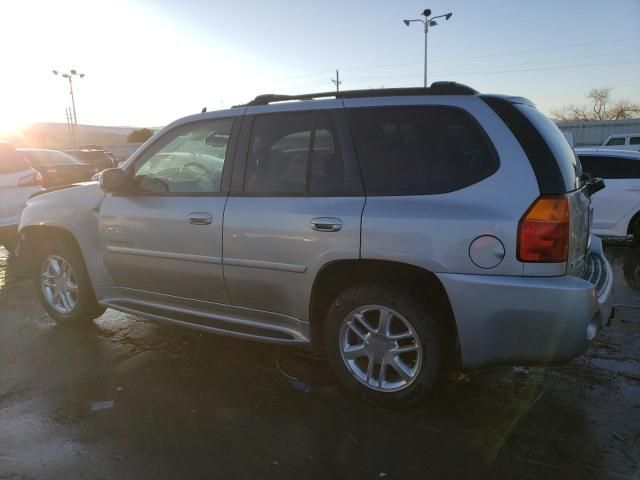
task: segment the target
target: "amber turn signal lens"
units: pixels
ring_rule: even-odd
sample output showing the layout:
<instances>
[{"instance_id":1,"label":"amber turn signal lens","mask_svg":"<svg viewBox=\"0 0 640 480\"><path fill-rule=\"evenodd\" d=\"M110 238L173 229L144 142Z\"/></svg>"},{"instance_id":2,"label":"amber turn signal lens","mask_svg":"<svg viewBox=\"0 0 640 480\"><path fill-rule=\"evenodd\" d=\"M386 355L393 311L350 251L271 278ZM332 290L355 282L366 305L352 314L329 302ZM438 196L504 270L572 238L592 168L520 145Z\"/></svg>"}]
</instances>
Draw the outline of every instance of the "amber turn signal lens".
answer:
<instances>
[{"instance_id":1,"label":"amber turn signal lens","mask_svg":"<svg viewBox=\"0 0 640 480\"><path fill-rule=\"evenodd\" d=\"M519 222L517 259L522 262L553 263L566 262L568 257L569 231L569 209L568 198L565 194L558 196L541 196L535 201Z\"/></svg>"}]
</instances>

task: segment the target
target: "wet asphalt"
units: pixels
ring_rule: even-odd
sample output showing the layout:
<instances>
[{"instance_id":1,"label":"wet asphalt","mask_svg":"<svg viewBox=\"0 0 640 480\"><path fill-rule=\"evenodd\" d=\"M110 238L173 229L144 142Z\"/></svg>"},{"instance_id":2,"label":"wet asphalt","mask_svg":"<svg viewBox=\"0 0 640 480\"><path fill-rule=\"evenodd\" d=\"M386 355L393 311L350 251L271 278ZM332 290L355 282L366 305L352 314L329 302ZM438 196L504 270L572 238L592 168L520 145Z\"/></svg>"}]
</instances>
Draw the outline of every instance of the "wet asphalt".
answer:
<instances>
[{"instance_id":1,"label":"wet asphalt","mask_svg":"<svg viewBox=\"0 0 640 480\"><path fill-rule=\"evenodd\" d=\"M47 479L312 478L403 479L407 478L640 479L640 250L620 243L606 248L614 269L617 316L586 354L566 365L550 368L503 368L456 372L436 399L408 411L385 410L361 403L342 393L324 360L302 350L252 343L201 333L111 311L87 327L67 328L56 325L39 306L31 283L17 275L15 266L0 247L0 479Z\"/></svg>"}]
</instances>

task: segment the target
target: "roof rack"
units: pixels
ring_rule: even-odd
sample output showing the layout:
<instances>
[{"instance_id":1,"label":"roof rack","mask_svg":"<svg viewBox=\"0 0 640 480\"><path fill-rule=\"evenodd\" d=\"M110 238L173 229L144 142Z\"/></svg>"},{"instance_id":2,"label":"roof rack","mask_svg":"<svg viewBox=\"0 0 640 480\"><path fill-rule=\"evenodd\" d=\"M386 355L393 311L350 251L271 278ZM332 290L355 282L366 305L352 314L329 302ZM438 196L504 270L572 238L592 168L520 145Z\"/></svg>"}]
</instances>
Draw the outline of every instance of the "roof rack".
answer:
<instances>
[{"instance_id":1,"label":"roof rack","mask_svg":"<svg viewBox=\"0 0 640 480\"><path fill-rule=\"evenodd\" d=\"M277 102L299 100L310 100L322 98L355 98L370 97L393 96L447 95L474 95L479 93L476 90L468 86L454 82L435 82L429 87L373 89L332 92L315 93L295 95L267 94L257 96L255 99L243 105L237 105L240 107L267 105L271 103Z\"/></svg>"}]
</instances>

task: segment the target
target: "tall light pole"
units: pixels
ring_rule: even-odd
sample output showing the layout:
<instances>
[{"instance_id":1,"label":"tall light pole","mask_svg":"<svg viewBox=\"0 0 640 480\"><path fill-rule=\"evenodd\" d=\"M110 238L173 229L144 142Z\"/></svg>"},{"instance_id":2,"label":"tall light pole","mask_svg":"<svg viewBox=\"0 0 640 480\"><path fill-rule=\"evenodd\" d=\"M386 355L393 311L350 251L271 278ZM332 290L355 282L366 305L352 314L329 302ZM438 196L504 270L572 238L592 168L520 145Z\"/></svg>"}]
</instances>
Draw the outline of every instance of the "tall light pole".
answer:
<instances>
[{"instance_id":1,"label":"tall light pole","mask_svg":"<svg viewBox=\"0 0 640 480\"><path fill-rule=\"evenodd\" d=\"M423 23L424 27L424 85L425 89L428 85L427 80L427 45L429 27L433 27L438 25L435 19L444 17L446 21L449 20L453 14L452 12L442 15L431 17L431 9L425 9L421 14L425 19L407 19L403 20L404 24L408 27L413 22L419 22Z\"/></svg>"},{"instance_id":2,"label":"tall light pole","mask_svg":"<svg viewBox=\"0 0 640 480\"><path fill-rule=\"evenodd\" d=\"M75 103L73 88L73 76L79 76L77 77L82 78L86 75L82 73L78 73L75 69L71 69L68 73L61 73L54 69L52 72L56 76L60 74L64 78L68 80L70 89L71 103L72 103L73 121L74 125L77 125L77 117Z\"/></svg>"}]
</instances>

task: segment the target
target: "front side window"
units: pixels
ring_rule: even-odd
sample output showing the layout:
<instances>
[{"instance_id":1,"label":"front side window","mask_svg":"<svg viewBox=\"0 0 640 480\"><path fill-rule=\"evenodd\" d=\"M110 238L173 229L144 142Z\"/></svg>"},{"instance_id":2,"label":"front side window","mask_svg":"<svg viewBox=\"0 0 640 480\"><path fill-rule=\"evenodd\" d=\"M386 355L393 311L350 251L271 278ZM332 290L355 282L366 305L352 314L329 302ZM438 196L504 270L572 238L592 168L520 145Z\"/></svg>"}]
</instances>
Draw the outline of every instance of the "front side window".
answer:
<instances>
[{"instance_id":1,"label":"front side window","mask_svg":"<svg viewBox=\"0 0 640 480\"><path fill-rule=\"evenodd\" d=\"M348 118L360 163L367 193L375 195L413 195L446 193L466 187L478 182L494 173L498 166L497 156L482 131L467 113L457 108L429 106L424 107L360 108L348 110Z\"/></svg>"},{"instance_id":2,"label":"front side window","mask_svg":"<svg viewBox=\"0 0 640 480\"><path fill-rule=\"evenodd\" d=\"M633 136L635 137L630 137L630 145L640 145L640 136Z\"/></svg>"},{"instance_id":3,"label":"front side window","mask_svg":"<svg viewBox=\"0 0 640 480\"><path fill-rule=\"evenodd\" d=\"M244 192L255 195L327 195L344 193L347 189L348 172L340 147L331 112L327 111L313 111L311 112L291 112L260 115L256 117L253 124L244 182Z\"/></svg>"},{"instance_id":4,"label":"front side window","mask_svg":"<svg viewBox=\"0 0 640 480\"><path fill-rule=\"evenodd\" d=\"M606 156L586 155L581 155L580 160L583 171L587 173L593 177L597 177L607 179L617 179L640 178L640 161L628 158Z\"/></svg>"},{"instance_id":5,"label":"front side window","mask_svg":"<svg viewBox=\"0 0 640 480\"><path fill-rule=\"evenodd\" d=\"M221 119L180 128L174 133L167 136L163 145L150 156L135 166L134 182L141 192L164 194L208 194L220 192L223 169L229 143L233 119Z\"/></svg>"},{"instance_id":6,"label":"front side window","mask_svg":"<svg viewBox=\"0 0 640 480\"><path fill-rule=\"evenodd\" d=\"M609 140L606 145L609 146L615 146L624 145L625 143L625 138L623 137L614 137Z\"/></svg>"}]
</instances>

